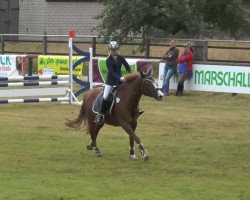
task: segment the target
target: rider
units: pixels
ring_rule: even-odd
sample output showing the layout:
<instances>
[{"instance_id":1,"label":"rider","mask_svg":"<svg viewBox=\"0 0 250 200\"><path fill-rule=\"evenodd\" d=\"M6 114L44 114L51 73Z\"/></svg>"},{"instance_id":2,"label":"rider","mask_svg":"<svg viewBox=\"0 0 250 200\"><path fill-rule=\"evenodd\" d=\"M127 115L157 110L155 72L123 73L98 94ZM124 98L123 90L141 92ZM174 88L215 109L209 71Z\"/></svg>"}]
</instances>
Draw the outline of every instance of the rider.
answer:
<instances>
[{"instance_id":1,"label":"rider","mask_svg":"<svg viewBox=\"0 0 250 200\"><path fill-rule=\"evenodd\" d=\"M99 124L103 123L104 119L104 115L107 104L110 91L114 85L118 86L122 83L124 82L124 77L122 76L121 69L122 65L124 65L128 73L131 73L131 69L125 58L118 54L119 46L119 44L115 41L111 41L108 45L109 55L107 59L106 58L107 74L107 78L105 84L103 93L103 97L101 105L101 108L98 114L96 115L95 122Z\"/></svg>"}]
</instances>

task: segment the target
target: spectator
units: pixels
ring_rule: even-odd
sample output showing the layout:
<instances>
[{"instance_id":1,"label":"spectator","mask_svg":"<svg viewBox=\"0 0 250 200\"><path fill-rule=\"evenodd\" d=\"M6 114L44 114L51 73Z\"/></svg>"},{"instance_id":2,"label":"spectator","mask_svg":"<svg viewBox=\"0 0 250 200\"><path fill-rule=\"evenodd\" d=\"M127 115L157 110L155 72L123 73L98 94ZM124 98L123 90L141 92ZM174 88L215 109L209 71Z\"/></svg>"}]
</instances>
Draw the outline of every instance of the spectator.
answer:
<instances>
[{"instance_id":1,"label":"spectator","mask_svg":"<svg viewBox=\"0 0 250 200\"><path fill-rule=\"evenodd\" d=\"M194 50L191 44L185 44L184 47L184 51L182 55L178 58L179 68L178 66L179 74L179 79L176 94L176 96L181 96L183 95L184 85L185 80L193 78L192 77L192 68L193 62Z\"/></svg>"},{"instance_id":2,"label":"spectator","mask_svg":"<svg viewBox=\"0 0 250 200\"><path fill-rule=\"evenodd\" d=\"M179 51L176 47L176 41L173 39L169 41L170 48L163 57L163 60L166 60L166 63L164 68L163 79L163 84L162 91L165 96L168 96L169 94L169 81L173 74L177 73L177 60L179 55Z\"/></svg>"}]
</instances>

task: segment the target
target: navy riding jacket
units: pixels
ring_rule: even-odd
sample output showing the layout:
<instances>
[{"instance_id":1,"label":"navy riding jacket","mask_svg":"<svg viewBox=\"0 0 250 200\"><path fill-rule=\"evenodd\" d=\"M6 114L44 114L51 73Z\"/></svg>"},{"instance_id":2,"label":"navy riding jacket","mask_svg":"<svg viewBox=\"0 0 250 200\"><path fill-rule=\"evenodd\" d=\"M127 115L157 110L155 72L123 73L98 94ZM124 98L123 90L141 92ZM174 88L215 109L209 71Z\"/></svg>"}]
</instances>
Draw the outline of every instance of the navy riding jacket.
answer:
<instances>
[{"instance_id":1,"label":"navy riding jacket","mask_svg":"<svg viewBox=\"0 0 250 200\"><path fill-rule=\"evenodd\" d=\"M122 63L125 67L127 72L131 73L131 69L129 65L125 59L125 58L119 55L115 58L110 55L106 60L106 64L108 72L107 73L107 78L105 83L112 86L121 84L120 78L122 77L122 73L121 71Z\"/></svg>"}]
</instances>

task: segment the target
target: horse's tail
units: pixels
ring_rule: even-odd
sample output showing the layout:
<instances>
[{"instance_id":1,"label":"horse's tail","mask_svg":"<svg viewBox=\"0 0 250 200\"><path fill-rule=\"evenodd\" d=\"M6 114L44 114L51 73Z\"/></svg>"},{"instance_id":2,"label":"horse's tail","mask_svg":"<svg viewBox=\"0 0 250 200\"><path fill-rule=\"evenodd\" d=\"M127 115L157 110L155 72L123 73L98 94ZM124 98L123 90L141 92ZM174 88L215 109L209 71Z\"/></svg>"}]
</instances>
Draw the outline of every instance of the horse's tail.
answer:
<instances>
[{"instance_id":1,"label":"horse's tail","mask_svg":"<svg viewBox=\"0 0 250 200\"><path fill-rule=\"evenodd\" d=\"M78 117L76 119L72 120L65 119L68 120L64 123L69 127L77 129L81 127L80 126L84 121L84 125L86 125L86 116L85 105L83 101Z\"/></svg>"}]
</instances>

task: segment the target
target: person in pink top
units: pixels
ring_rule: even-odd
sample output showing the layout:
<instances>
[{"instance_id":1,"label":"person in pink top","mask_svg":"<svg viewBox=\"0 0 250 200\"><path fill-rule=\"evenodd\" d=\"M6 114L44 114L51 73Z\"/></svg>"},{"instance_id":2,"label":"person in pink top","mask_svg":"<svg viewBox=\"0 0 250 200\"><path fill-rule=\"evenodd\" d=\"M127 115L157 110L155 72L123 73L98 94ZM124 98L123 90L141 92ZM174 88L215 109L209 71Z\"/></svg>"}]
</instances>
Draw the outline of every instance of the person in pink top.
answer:
<instances>
[{"instance_id":1,"label":"person in pink top","mask_svg":"<svg viewBox=\"0 0 250 200\"><path fill-rule=\"evenodd\" d=\"M189 79L191 78L193 73L192 70L194 54L194 50L191 44L185 44L184 47L184 51L178 59L179 67L178 66L179 74L179 79L177 87L176 96L181 96L183 95L184 85L185 80Z\"/></svg>"}]
</instances>

